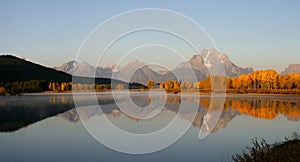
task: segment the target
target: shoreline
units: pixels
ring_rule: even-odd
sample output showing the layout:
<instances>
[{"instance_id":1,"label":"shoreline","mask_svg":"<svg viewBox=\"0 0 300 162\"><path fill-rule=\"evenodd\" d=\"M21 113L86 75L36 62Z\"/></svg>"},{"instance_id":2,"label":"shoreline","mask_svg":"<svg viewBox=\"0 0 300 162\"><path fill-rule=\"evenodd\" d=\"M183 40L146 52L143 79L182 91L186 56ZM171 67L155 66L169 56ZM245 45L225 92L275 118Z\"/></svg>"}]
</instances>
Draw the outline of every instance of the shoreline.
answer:
<instances>
[{"instance_id":1,"label":"shoreline","mask_svg":"<svg viewBox=\"0 0 300 162\"><path fill-rule=\"evenodd\" d=\"M265 97L269 97L267 96L274 97L280 97L289 96L296 97L300 97L300 95L298 94L287 94L267 93L231 93L223 92L225 93L215 92L216 93L202 92L189 91L185 91L180 93L175 94L171 93L165 93L168 95L199 95L199 97L211 97L213 93L216 97L220 96L229 97L260 97L258 96ZM56 92L50 91L35 93L21 93L19 96L41 95L69 95L73 93L88 94L94 93L99 94L111 94L112 92L111 90L106 90L108 91L75 91L77 92L69 91L63 91L59 92L59 91ZM146 93L150 91L148 90L144 90L141 89L137 90L129 90L129 94L130 93ZM152 90L152 93L160 93L158 92L164 93L163 90L162 90L156 89L158 90ZM113 92L121 93L127 93L128 91L126 90L118 90ZM15 95L2 95L5 96L17 96Z\"/></svg>"}]
</instances>

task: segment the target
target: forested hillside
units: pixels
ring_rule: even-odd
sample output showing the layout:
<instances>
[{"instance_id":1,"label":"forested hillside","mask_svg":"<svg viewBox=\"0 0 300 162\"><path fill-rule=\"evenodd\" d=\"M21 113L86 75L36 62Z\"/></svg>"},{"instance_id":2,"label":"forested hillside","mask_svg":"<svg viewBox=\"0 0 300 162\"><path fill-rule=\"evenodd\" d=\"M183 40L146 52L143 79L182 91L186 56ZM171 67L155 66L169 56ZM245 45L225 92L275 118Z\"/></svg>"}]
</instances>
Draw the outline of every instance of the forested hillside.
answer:
<instances>
[{"instance_id":1,"label":"forested hillside","mask_svg":"<svg viewBox=\"0 0 300 162\"><path fill-rule=\"evenodd\" d=\"M72 86L74 86L76 90L104 90L114 88L140 88L144 86L144 85L136 83L127 83L122 81L116 80L112 80L108 78L94 78L75 76L72 79L72 75L33 63L17 57L8 55L3 55L5 56L0 56L0 95L9 94L31 93L35 92L52 91L63 91L72 90Z\"/></svg>"}]
</instances>

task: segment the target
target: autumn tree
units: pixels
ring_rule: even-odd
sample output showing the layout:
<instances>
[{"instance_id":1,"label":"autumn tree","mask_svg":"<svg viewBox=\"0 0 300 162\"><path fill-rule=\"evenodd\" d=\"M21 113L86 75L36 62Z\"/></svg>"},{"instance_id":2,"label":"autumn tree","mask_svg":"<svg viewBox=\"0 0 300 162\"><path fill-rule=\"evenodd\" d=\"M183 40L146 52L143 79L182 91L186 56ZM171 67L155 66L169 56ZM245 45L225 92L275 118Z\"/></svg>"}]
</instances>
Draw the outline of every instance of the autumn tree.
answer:
<instances>
[{"instance_id":1,"label":"autumn tree","mask_svg":"<svg viewBox=\"0 0 300 162\"><path fill-rule=\"evenodd\" d=\"M147 82L147 86L149 90L150 89L155 85L154 81L150 80Z\"/></svg>"},{"instance_id":2,"label":"autumn tree","mask_svg":"<svg viewBox=\"0 0 300 162\"><path fill-rule=\"evenodd\" d=\"M181 92L180 83L180 82L172 80L168 80L170 81L166 81L164 85L164 90L165 88L166 92L176 93Z\"/></svg>"},{"instance_id":3,"label":"autumn tree","mask_svg":"<svg viewBox=\"0 0 300 162\"><path fill-rule=\"evenodd\" d=\"M285 90L300 89L300 73L297 73L281 76L277 71L273 70L260 70L247 74L242 74L238 77L232 78L228 78L221 76L212 76L214 77L208 76L206 79L193 83L193 88L198 88L201 90L208 90L224 88L223 84L226 84L226 88L229 89L234 89L249 90L253 89L255 90L259 89L268 90L268 92L270 92L269 90L276 90L281 89ZM185 88L189 87L187 83L186 83L181 86Z\"/></svg>"},{"instance_id":4,"label":"autumn tree","mask_svg":"<svg viewBox=\"0 0 300 162\"><path fill-rule=\"evenodd\" d=\"M244 84L246 76L247 75L243 74L238 77L237 87L242 88L246 87L245 86L245 82Z\"/></svg>"},{"instance_id":5,"label":"autumn tree","mask_svg":"<svg viewBox=\"0 0 300 162\"><path fill-rule=\"evenodd\" d=\"M5 87L1 86L0 89L0 95L5 95L6 94L6 90Z\"/></svg>"},{"instance_id":6,"label":"autumn tree","mask_svg":"<svg viewBox=\"0 0 300 162\"><path fill-rule=\"evenodd\" d=\"M160 83L159 87L162 89L166 88L165 87L165 83Z\"/></svg>"},{"instance_id":7,"label":"autumn tree","mask_svg":"<svg viewBox=\"0 0 300 162\"><path fill-rule=\"evenodd\" d=\"M239 82L237 78L232 78L231 81L232 83L232 87L235 89L239 89L240 87L240 86Z\"/></svg>"},{"instance_id":8,"label":"autumn tree","mask_svg":"<svg viewBox=\"0 0 300 162\"><path fill-rule=\"evenodd\" d=\"M122 84L118 84L117 87L117 89L122 90L120 89L124 89L124 85Z\"/></svg>"}]
</instances>

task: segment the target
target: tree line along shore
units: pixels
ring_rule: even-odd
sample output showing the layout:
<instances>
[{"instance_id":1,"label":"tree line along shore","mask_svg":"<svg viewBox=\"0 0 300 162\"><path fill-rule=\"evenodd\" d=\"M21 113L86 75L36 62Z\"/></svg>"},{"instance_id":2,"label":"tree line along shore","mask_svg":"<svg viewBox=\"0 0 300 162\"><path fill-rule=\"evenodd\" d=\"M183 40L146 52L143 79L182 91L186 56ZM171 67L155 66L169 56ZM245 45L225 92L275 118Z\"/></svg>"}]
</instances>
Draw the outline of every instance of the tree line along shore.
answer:
<instances>
[{"instance_id":1,"label":"tree line along shore","mask_svg":"<svg viewBox=\"0 0 300 162\"><path fill-rule=\"evenodd\" d=\"M19 81L11 82L0 82L0 95L7 95L5 94L17 95L23 93L55 92L80 91L108 91L112 89L136 89L145 90L153 88L162 89L169 93L180 93L181 91L202 92L208 93L214 91L220 91L230 93L255 93L278 94L300 94L300 73L296 73L285 75L281 75L274 70L260 70L247 74L243 74L238 77L231 78L223 76L210 76L205 79L198 82L183 82L175 80L169 80L165 82L160 83L156 83L150 79L145 86L133 87L128 86L126 82L114 84L109 83L99 84L100 83L92 84L87 84L67 82L40 80Z\"/></svg>"}]
</instances>

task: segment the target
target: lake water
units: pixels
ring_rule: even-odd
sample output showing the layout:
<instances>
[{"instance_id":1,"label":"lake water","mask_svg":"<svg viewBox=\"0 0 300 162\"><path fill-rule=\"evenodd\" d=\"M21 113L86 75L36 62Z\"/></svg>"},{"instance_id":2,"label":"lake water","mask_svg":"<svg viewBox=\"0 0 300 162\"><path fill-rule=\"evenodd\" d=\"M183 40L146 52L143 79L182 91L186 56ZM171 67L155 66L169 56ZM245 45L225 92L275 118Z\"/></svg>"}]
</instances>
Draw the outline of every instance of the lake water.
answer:
<instances>
[{"instance_id":1,"label":"lake water","mask_svg":"<svg viewBox=\"0 0 300 162\"><path fill-rule=\"evenodd\" d=\"M115 103L120 101L125 108L129 101L120 94L117 98L113 98L109 93L97 93L97 99L103 111L90 110L78 115L74 105L72 94L50 94L44 95L38 94L19 96L0 96L0 161L228 161L234 153L240 153L242 148L250 145L252 139L256 137L263 138L268 142L281 141L292 132L300 129L300 96L228 95L225 101L220 104L215 104L209 96L196 97L192 95L178 95L156 96L161 101L165 102L162 108L152 119L141 119L124 114ZM105 117L117 127L125 131L138 134L150 133L163 128L175 118L177 113L182 123L190 123L191 127L187 131L178 141L163 150L152 153L140 155L135 155L117 152L101 144L88 133L80 120L86 123L97 121ZM203 127L205 115L209 112L214 112L220 116L208 136L202 140L198 139L199 132ZM145 107L153 100L145 92L131 94L131 99L136 105ZM187 104L182 109L189 110L190 105L199 105L195 115L188 111L179 113L180 106L183 102ZM88 96L82 93L82 100L77 101L77 105L88 107L92 106ZM215 105L213 111L209 109L211 105ZM101 133L107 131L99 127ZM127 141L133 144L137 141ZM146 141L144 145L149 145Z\"/></svg>"}]
</instances>

